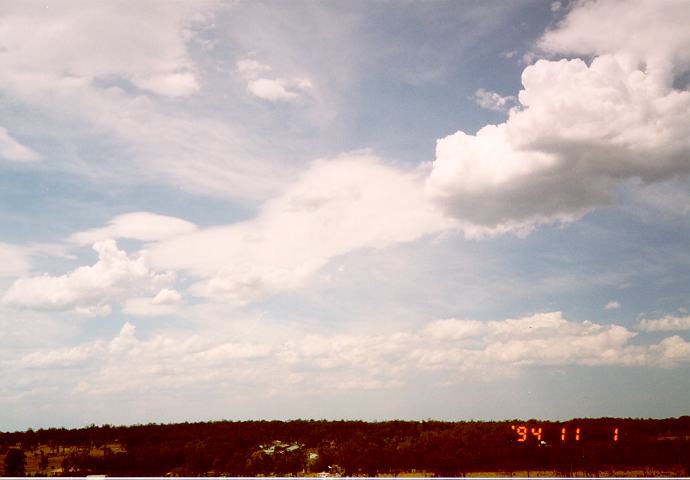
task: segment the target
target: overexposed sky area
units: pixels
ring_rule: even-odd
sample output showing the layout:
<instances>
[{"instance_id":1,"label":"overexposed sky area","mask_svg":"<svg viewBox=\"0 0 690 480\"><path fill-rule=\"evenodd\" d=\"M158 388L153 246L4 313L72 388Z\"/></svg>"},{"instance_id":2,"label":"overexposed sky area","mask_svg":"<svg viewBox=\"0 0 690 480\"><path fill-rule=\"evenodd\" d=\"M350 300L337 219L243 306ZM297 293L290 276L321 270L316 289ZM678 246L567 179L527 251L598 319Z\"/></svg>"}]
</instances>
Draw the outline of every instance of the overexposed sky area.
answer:
<instances>
[{"instance_id":1,"label":"overexposed sky area","mask_svg":"<svg viewBox=\"0 0 690 480\"><path fill-rule=\"evenodd\" d=\"M604 416L663 417L690 414L690 2L682 0L584 1L194 1L8 1L0 3L0 431L43 427L230 419L487 419Z\"/></svg>"}]
</instances>

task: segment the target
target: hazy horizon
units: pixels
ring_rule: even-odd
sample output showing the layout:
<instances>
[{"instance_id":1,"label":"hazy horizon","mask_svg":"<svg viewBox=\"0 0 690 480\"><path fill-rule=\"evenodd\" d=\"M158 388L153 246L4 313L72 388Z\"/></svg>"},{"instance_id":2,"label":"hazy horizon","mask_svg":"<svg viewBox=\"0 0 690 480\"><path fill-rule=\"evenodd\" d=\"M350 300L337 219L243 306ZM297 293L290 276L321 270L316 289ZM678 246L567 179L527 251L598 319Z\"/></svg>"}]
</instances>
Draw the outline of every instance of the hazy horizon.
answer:
<instances>
[{"instance_id":1,"label":"hazy horizon","mask_svg":"<svg viewBox=\"0 0 690 480\"><path fill-rule=\"evenodd\" d=\"M690 413L690 1L347 1L46 2L9 0L0 4L0 432L58 426L257 419L484 420L602 417L665 418Z\"/></svg>"}]
</instances>

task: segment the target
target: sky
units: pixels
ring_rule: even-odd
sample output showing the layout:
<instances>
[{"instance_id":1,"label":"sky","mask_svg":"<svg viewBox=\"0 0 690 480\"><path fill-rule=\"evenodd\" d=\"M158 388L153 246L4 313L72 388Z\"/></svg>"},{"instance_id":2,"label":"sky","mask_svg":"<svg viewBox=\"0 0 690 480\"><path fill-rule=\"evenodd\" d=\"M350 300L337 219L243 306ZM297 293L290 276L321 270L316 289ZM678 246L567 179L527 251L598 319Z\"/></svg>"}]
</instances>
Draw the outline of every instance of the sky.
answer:
<instances>
[{"instance_id":1,"label":"sky","mask_svg":"<svg viewBox=\"0 0 690 480\"><path fill-rule=\"evenodd\" d=\"M259 419L469 420L596 417L671 417L690 414L690 2L684 1L236 1L5 1L0 4L0 430L102 424Z\"/></svg>"}]
</instances>

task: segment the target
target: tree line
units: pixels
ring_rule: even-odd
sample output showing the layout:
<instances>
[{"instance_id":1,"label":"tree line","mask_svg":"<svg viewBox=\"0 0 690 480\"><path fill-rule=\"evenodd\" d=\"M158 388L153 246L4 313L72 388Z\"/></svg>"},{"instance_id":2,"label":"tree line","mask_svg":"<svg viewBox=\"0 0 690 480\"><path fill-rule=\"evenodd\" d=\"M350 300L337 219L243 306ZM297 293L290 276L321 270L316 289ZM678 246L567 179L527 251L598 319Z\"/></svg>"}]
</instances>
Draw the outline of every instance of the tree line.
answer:
<instances>
[{"instance_id":1,"label":"tree line","mask_svg":"<svg viewBox=\"0 0 690 480\"><path fill-rule=\"evenodd\" d=\"M463 476L471 472L551 471L556 475L570 476L576 473L597 475L624 469L640 468L649 471L671 469L690 476L690 416L671 419L576 419L565 422L523 421L480 422L402 421L375 422L308 420L280 421L224 421L200 423L154 424L128 426L94 425L77 429L54 428L0 433L0 452L4 453L4 476L25 475L25 455L46 444L59 453L62 445L62 475L104 474L114 476L214 475L218 476L305 475L321 472L351 476L396 475L405 472L443 476ZM38 474L48 461L42 449ZM116 452L107 446L114 444L122 446Z\"/></svg>"}]
</instances>

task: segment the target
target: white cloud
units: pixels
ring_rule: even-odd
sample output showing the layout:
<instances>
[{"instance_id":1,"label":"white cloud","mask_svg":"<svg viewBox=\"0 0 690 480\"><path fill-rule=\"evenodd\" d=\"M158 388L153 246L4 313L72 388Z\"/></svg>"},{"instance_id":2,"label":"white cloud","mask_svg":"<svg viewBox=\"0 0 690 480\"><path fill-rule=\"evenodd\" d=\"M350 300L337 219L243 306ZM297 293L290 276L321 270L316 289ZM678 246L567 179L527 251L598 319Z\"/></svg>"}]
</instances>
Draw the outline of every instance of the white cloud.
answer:
<instances>
[{"instance_id":1,"label":"white cloud","mask_svg":"<svg viewBox=\"0 0 690 480\"><path fill-rule=\"evenodd\" d=\"M188 72L182 73L175 73L151 76L146 78L141 79L135 82L140 88L154 92L164 96L177 97L186 96L196 92L200 88L194 75Z\"/></svg>"},{"instance_id":2,"label":"white cloud","mask_svg":"<svg viewBox=\"0 0 690 480\"><path fill-rule=\"evenodd\" d=\"M51 311L66 311L70 310L87 315L108 315L112 309L110 304L130 296L135 291L146 291L161 285L170 283L173 278L170 274L157 274L150 270L145 253L141 253L137 258L129 258L125 251L119 250L113 239L95 243L93 248L98 252L98 261L92 266L82 266L67 274L60 276L44 275L17 279L5 293L1 302L11 307Z\"/></svg>"},{"instance_id":3,"label":"white cloud","mask_svg":"<svg viewBox=\"0 0 690 480\"><path fill-rule=\"evenodd\" d=\"M671 331L690 330L690 316L681 316L668 315L657 319L642 319L639 324L638 328L643 331Z\"/></svg>"},{"instance_id":4,"label":"white cloud","mask_svg":"<svg viewBox=\"0 0 690 480\"><path fill-rule=\"evenodd\" d=\"M26 248L15 245L3 243L0 242L0 277L13 277L27 274L30 269L29 253Z\"/></svg>"},{"instance_id":5,"label":"white cloud","mask_svg":"<svg viewBox=\"0 0 690 480\"><path fill-rule=\"evenodd\" d=\"M189 192L248 199L267 198L287 174L287 169L273 161L269 153L257 151L258 137L242 124L224 121L184 109L188 104L184 97L200 92L201 77L187 47L202 28L212 23L213 16L208 11L217 3L212 1L187 2L133 2L101 3L70 1L46 7L42 2L27 1L7 4L0 15L0 44L3 48L3 67L0 72L0 88L23 108L37 112L37 127L46 143L53 142L65 147L52 152L51 166L89 177L134 183L164 183ZM80 158L71 151L80 153L85 131L90 141L108 144L96 158ZM176 97L176 103L160 97Z\"/></svg>"},{"instance_id":6,"label":"white cloud","mask_svg":"<svg viewBox=\"0 0 690 480\"><path fill-rule=\"evenodd\" d=\"M437 141L436 159L427 182L427 193L466 224L466 234L479 235L526 231L541 223L573 221L595 207L612 204L615 183L632 177L654 182L688 174L690 167L690 92L673 89L673 72L687 67L687 26L681 34L676 28L688 14L687 3L669 3L662 6L642 2L642 11L625 6L620 17L616 16L610 41L600 39L609 36L609 28L593 29L590 20L598 24L602 10L611 15L620 10L589 1L573 9L559 27L543 37L539 46L552 52L599 54L589 65L580 59L553 61L540 60L525 69L522 76L523 89L519 94L519 106L512 109L506 123L486 126L473 135L461 131ZM647 24L641 35L645 43L635 40L629 45L624 40L639 22ZM652 39L655 31L665 32L659 41ZM666 33L666 19L676 35ZM673 65L659 58L676 61Z\"/></svg>"},{"instance_id":7,"label":"white cloud","mask_svg":"<svg viewBox=\"0 0 690 480\"><path fill-rule=\"evenodd\" d=\"M613 310L618 309L622 306L621 305L618 301L612 300L611 300L604 306L604 310Z\"/></svg>"},{"instance_id":8,"label":"white cloud","mask_svg":"<svg viewBox=\"0 0 690 480\"><path fill-rule=\"evenodd\" d=\"M178 304L181 299L181 295L176 290L164 288L152 298L140 297L127 299L123 305L122 311L126 314L136 316L158 316L175 314L178 310Z\"/></svg>"},{"instance_id":9,"label":"white cloud","mask_svg":"<svg viewBox=\"0 0 690 480\"><path fill-rule=\"evenodd\" d=\"M474 320L443 319L435 321L429 324L424 328L423 332L431 337L438 339L457 340L474 337L487 333L486 323Z\"/></svg>"},{"instance_id":10,"label":"white cloud","mask_svg":"<svg viewBox=\"0 0 690 480\"><path fill-rule=\"evenodd\" d=\"M650 346L650 352L659 359L657 361L660 366L667 367L672 367L682 363L687 363L690 359L690 342L686 341L678 335L675 335L664 339L657 345Z\"/></svg>"},{"instance_id":11,"label":"white cloud","mask_svg":"<svg viewBox=\"0 0 690 480\"><path fill-rule=\"evenodd\" d=\"M515 103L516 99L512 96L502 96L496 92L490 91L480 88L474 93L474 99L477 104L483 108L496 111L506 111Z\"/></svg>"},{"instance_id":12,"label":"white cloud","mask_svg":"<svg viewBox=\"0 0 690 480\"><path fill-rule=\"evenodd\" d=\"M72 389L77 392L90 394L128 392L134 389L144 392L165 388L172 389L186 389L193 385L218 386L221 381L245 382L249 384L261 383L266 380L253 377L257 373L251 365L269 357L272 347L250 342L219 341L211 338L203 338L197 335L158 335L144 341L137 337L134 325L126 323L117 336L108 342L98 341L67 350L88 353L88 360L74 367L86 367L86 371L73 382ZM61 358L60 351L49 351L47 358ZM33 361L38 364L43 359L37 355ZM26 356L21 360L26 361Z\"/></svg>"},{"instance_id":13,"label":"white cloud","mask_svg":"<svg viewBox=\"0 0 690 480\"><path fill-rule=\"evenodd\" d=\"M258 79L248 81L247 86L248 91L254 95L265 100L273 101L288 100L295 98L298 96L296 92L292 91L288 91L281 80L273 79L260 78Z\"/></svg>"},{"instance_id":14,"label":"white cloud","mask_svg":"<svg viewBox=\"0 0 690 480\"><path fill-rule=\"evenodd\" d=\"M69 348L29 353L23 356L19 361L19 366L31 368L62 368L77 367L91 360L95 354L99 353L103 348L105 342L99 341L91 343Z\"/></svg>"},{"instance_id":15,"label":"white cloud","mask_svg":"<svg viewBox=\"0 0 690 480\"><path fill-rule=\"evenodd\" d=\"M175 314L178 310L177 305L158 305L153 303L152 299L143 297L129 298L123 303L122 312L128 315L146 317L170 315Z\"/></svg>"},{"instance_id":16,"label":"white cloud","mask_svg":"<svg viewBox=\"0 0 690 480\"><path fill-rule=\"evenodd\" d=\"M29 256L36 257L54 257L72 260L76 259L76 256L69 250L71 250L69 246L63 244L41 243L32 243L22 247Z\"/></svg>"},{"instance_id":17,"label":"white cloud","mask_svg":"<svg viewBox=\"0 0 690 480\"><path fill-rule=\"evenodd\" d=\"M114 238L134 239L149 242L149 253L136 259L142 266L141 275L154 273L149 267L149 258L154 271L185 271L196 280L189 290L190 294L240 305L264 299L277 293L296 290L306 285L323 266L336 257L363 248L383 248L454 229L456 223L444 215L424 195L424 170L407 171L383 164L377 157L363 151L343 155L334 159L316 161L280 195L265 203L255 218L233 224L202 229L185 220L144 212L135 212L114 217L107 226L79 232L70 236L70 241L82 245ZM175 312L177 306L163 302L163 292L154 300L147 296L121 294L118 281L100 283L96 290L81 284L82 273L102 269L99 262L95 267L83 267L63 277L38 277L18 280L6 295L5 302L17 306L63 309L79 308L81 312L107 314L113 299L125 300L123 312L134 315L163 315ZM63 290L67 292L33 295L39 283L49 290ZM110 241L109 245L117 251L118 258L134 263Z\"/></svg>"},{"instance_id":18,"label":"white cloud","mask_svg":"<svg viewBox=\"0 0 690 480\"><path fill-rule=\"evenodd\" d=\"M506 372L531 366L598 365L617 365L622 366L645 365L669 366L690 361L690 355L683 353L690 342L673 340L674 350L664 347L664 343L633 347L629 342L636 334L621 326L597 324L589 321L575 322L564 319L560 312L549 312L516 319L484 322L451 319L432 322L416 331L367 336L337 336L333 337L313 336L285 345L288 360L294 365L304 362L327 370L344 366L362 368L356 372L363 378L373 377L383 380L407 381L424 371L434 370L456 378L461 374Z\"/></svg>"},{"instance_id":19,"label":"white cloud","mask_svg":"<svg viewBox=\"0 0 690 480\"><path fill-rule=\"evenodd\" d=\"M249 79L253 79L257 78L262 74L270 72L272 70L271 67L256 60L251 58L246 58L239 60L236 64L238 70L245 78Z\"/></svg>"},{"instance_id":20,"label":"white cloud","mask_svg":"<svg viewBox=\"0 0 690 480\"><path fill-rule=\"evenodd\" d=\"M70 241L80 245L89 245L105 239L117 239L121 238L139 240L148 242L162 240L176 236L194 232L198 229L194 224L178 218L146 212L133 212L114 217L108 222L108 226L76 233L70 236Z\"/></svg>"},{"instance_id":21,"label":"white cloud","mask_svg":"<svg viewBox=\"0 0 690 480\"><path fill-rule=\"evenodd\" d=\"M96 3L85 1L70 1L47 6L37 1L7 3L0 20L0 43L3 47L3 72L0 76L5 80L41 81L40 75L49 74L48 80L58 82L56 76L88 83L96 79L115 76L127 79L140 88L157 94L175 96L188 94L198 89L193 71L193 65L187 52L185 31L195 11L206 8L211 2L196 2L192 5L181 2L160 2Z\"/></svg>"},{"instance_id":22,"label":"white cloud","mask_svg":"<svg viewBox=\"0 0 690 480\"><path fill-rule=\"evenodd\" d=\"M263 396L290 386L304 392L334 388L354 390L397 387L415 382L422 376L430 374L443 383L456 382L470 375L489 379L508 374L517 374L532 367L593 366L632 366L671 367L690 362L690 343L677 336L668 337L657 343L632 345L630 341L636 334L621 326L569 321L563 318L560 312L549 312L521 318L487 322L445 320L434 322L415 330L373 335L297 335L269 340L259 334L255 340L179 334L155 335L148 339L139 339L133 324L125 324L118 335L108 342L98 340L63 349L36 351L23 354L16 362L19 368L46 369L71 368L68 376L51 376L50 384L57 378L68 384L61 387L89 394L168 389L184 390L193 386L217 389L218 385L233 385L253 389L254 394ZM468 327L483 331L482 335L467 334Z\"/></svg>"},{"instance_id":23,"label":"white cloud","mask_svg":"<svg viewBox=\"0 0 690 480\"><path fill-rule=\"evenodd\" d=\"M374 156L361 152L341 156L333 160L317 161L281 195L265 203L255 219L230 225L211 228L158 243L150 248L152 263L158 269L187 271L203 279L191 288L194 294L240 304L258 300L279 292L291 291L301 287L324 265L337 256L362 248L383 248L403 242L408 242L449 229L454 225L424 198L421 172L406 172L384 165Z\"/></svg>"},{"instance_id":24,"label":"white cloud","mask_svg":"<svg viewBox=\"0 0 690 480\"><path fill-rule=\"evenodd\" d=\"M289 101L297 99L309 93L313 86L311 81L307 78L274 76L271 78L264 76L271 72L272 68L253 59L246 58L238 61L236 65L238 70L246 82L248 92L255 96L264 100L275 102L280 101Z\"/></svg>"},{"instance_id":25,"label":"white cloud","mask_svg":"<svg viewBox=\"0 0 690 480\"><path fill-rule=\"evenodd\" d=\"M181 295L176 290L165 288L160 290L152 300L151 303L155 305L168 305L175 304L181 300Z\"/></svg>"},{"instance_id":26,"label":"white cloud","mask_svg":"<svg viewBox=\"0 0 690 480\"><path fill-rule=\"evenodd\" d=\"M671 67L681 70L690 66L690 52L687 47L690 43L690 32L687 26L687 19L690 14L690 5L685 0L670 0L660 3L643 0L608 0L610 1L579 2L555 28L544 35L537 45L546 52L582 55L602 55L616 53L631 55L636 62L647 62L650 72Z\"/></svg>"},{"instance_id":27,"label":"white cloud","mask_svg":"<svg viewBox=\"0 0 690 480\"><path fill-rule=\"evenodd\" d=\"M433 322L422 330L424 334L442 342L439 347L426 350L418 350L415 355L430 368L444 370L451 364L456 364L462 372L475 369L491 371L499 371L529 365L565 365L570 364L591 365L612 363L622 365L639 361L635 359L637 352L633 350L627 351L627 342L636 334L620 326L596 324L588 321L579 323L565 320L560 312L549 312L516 319L484 322L449 319ZM626 353L616 360L616 355Z\"/></svg>"},{"instance_id":28,"label":"white cloud","mask_svg":"<svg viewBox=\"0 0 690 480\"><path fill-rule=\"evenodd\" d=\"M106 317L112 313L112 307L108 304L87 304L74 307L73 312L79 315L90 317ZM33 308L44 309L48 311L62 310L62 307L51 306L45 307L36 307L36 305L26 304L23 308ZM9 305L17 307L16 304L9 303Z\"/></svg>"},{"instance_id":29,"label":"white cloud","mask_svg":"<svg viewBox=\"0 0 690 480\"><path fill-rule=\"evenodd\" d=\"M20 162L31 162L39 160L40 156L36 152L20 143L13 138L5 128L0 127L0 157L10 160Z\"/></svg>"}]
</instances>

